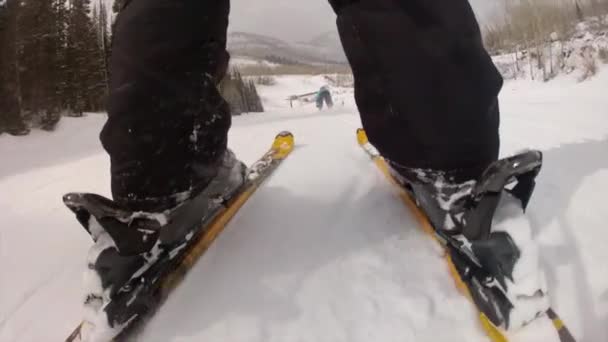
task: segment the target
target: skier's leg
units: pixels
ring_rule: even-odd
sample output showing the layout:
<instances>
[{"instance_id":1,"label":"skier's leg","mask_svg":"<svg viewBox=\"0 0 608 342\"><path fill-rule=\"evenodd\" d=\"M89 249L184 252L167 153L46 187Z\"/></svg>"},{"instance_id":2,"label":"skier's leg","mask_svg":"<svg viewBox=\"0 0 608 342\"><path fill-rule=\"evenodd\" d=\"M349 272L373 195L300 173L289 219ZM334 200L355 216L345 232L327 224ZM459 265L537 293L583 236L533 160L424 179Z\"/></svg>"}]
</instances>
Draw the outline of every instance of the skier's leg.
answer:
<instances>
[{"instance_id":1,"label":"skier's leg","mask_svg":"<svg viewBox=\"0 0 608 342\"><path fill-rule=\"evenodd\" d=\"M502 84L502 79L482 45L480 31L467 0L330 0L338 14L338 25L345 50L354 72L356 97L363 123L371 141L391 163L394 178L410 191L446 248L454 270L468 289L477 307L486 317L484 325L516 330L545 314L550 304L536 249L530 234L530 225L522 215L534 188L534 180L542 164L541 152L531 151L495 162L499 149L497 96ZM516 272L524 264L527 272ZM422 172L411 168L433 169Z\"/></svg>"},{"instance_id":2,"label":"skier's leg","mask_svg":"<svg viewBox=\"0 0 608 342\"><path fill-rule=\"evenodd\" d=\"M333 106L333 103L332 96L330 92L327 92L325 99L327 106L330 110Z\"/></svg>"},{"instance_id":3,"label":"skier's leg","mask_svg":"<svg viewBox=\"0 0 608 342\"><path fill-rule=\"evenodd\" d=\"M480 31L472 10L467 0L329 0L338 15L337 23L343 45L355 77L355 95L363 123L371 141L392 164L413 168L423 168L454 172L461 178L476 178L485 167L497 158L499 145L498 129L499 121L497 96L502 84L502 79L483 46Z\"/></svg>"},{"instance_id":4,"label":"skier's leg","mask_svg":"<svg viewBox=\"0 0 608 342\"><path fill-rule=\"evenodd\" d=\"M229 7L229 0L128 0L116 21L111 62L111 80L107 122L101 134L101 140L111 159L113 201L91 194L67 194L63 201L76 213L79 220L96 241L89 255L87 273L88 282L85 320L95 325L83 325L85 340L110 340L110 334L117 334L137 316L142 316L157 304L158 287L195 239L205 228L201 224L211 211L217 212L219 205L218 196L229 195L243 183L245 168L227 149L227 134L231 121L228 106L217 91L216 85L225 73L229 57L225 49ZM97 339L95 330L104 337Z\"/></svg>"},{"instance_id":5,"label":"skier's leg","mask_svg":"<svg viewBox=\"0 0 608 342\"><path fill-rule=\"evenodd\" d=\"M134 210L152 210L169 207L175 202L178 193L203 188L216 174L225 154L227 143L227 131L232 123L227 104L216 90L216 85L225 73L229 57L226 51L226 33L228 22L229 0L130 0L117 18L111 60L111 80L108 110L109 118L101 134L101 142L111 157L112 189L115 200Z\"/></svg>"}]
</instances>

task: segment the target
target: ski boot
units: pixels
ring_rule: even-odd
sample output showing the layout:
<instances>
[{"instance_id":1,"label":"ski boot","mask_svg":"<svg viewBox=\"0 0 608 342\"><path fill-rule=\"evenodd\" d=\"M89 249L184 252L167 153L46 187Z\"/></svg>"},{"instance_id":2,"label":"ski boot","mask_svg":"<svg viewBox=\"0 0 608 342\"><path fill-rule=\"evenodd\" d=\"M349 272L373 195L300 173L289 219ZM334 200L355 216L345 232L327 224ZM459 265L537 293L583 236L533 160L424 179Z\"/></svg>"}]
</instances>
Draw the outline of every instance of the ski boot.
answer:
<instances>
[{"instance_id":1,"label":"ski boot","mask_svg":"<svg viewBox=\"0 0 608 342\"><path fill-rule=\"evenodd\" d=\"M112 331L118 331L138 316L147 312L156 305L158 288L156 282L171 271L181 252L186 249L189 241L203 233L202 226L218 208L236 192L244 182L247 169L229 150L225 153L216 176L202 190L174 195L165 203L172 203L172 207L151 212L132 210L111 200L95 194L72 193L64 196L64 203L75 213L78 220L91 236L95 243L88 255L88 270L86 274L85 322L90 322L97 332L106 332L109 336L95 336L92 340L112 340Z\"/></svg>"},{"instance_id":2,"label":"ski boot","mask_svg":"<svg viewBox=\"0 0 608 342\"><path fill-rule=\"evenodd\" d=\"M546 312L549 306L544 275L540 269L538 249L532 240L531 227L524 214L535 186L535 179L542 167L542 154L538 151L530 151L492 163L478 179L457 179L445 173L428 170L406 168L389 162L392 175L410 194L420 209L424 212L434 229L437 238L447 249L455 269L478 307L496 327L501 327L507 330L523 326Z\"/></svg>"}]
</instances>

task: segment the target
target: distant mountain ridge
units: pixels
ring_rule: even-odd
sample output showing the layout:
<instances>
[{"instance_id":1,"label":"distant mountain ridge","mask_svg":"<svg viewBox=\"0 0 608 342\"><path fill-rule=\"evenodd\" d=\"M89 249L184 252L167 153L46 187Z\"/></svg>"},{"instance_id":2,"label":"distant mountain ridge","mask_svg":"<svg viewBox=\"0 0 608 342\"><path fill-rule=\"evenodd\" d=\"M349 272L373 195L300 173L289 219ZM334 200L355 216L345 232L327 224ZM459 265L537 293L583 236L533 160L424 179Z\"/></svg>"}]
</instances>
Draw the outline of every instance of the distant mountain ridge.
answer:
<instances>
[{"instance_id":1,"label":"distant mountain ridge","mask_svg":"<svg viewBox=\"0 0 608 342\"><path fill-rule=\"evenodd\" d=\"M324 33L315 37L308 42L290 43L283 40L265 35L245 32L230 32L228 35L228 49L231 54L236 57L245 57L264 60L270 57L276 59L282 59L296 63L313 64L343 64L347 63L337 33L331 32Z\"/></svg>"}]
</instances>

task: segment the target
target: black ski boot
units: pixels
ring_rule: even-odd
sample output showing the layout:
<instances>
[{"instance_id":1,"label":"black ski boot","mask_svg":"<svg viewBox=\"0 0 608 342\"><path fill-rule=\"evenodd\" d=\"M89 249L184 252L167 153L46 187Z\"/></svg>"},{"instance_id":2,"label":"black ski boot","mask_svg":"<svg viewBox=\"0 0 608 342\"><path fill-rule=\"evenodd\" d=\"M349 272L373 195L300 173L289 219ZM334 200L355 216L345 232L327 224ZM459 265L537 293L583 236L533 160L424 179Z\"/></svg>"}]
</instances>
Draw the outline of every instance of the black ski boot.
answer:
<instances>
[{"instance_id":1,"label":"black ski boot","mask_svg":"<svg viewBox=\"0 0 608 342\"><path fill-rule=\"evenodd\" d=\"M171 203L172 207L167 207L152 211L139 211L141 202L134 205L135 210L111 200L95 194L72 193L64 196L64 202L76 215L78 220L89 233L95 242L89 253L88 262L86 307L90 309L88 321L107 328L102 330L118 329L140 314L144 313L155 304L155 292L146 290L152 288L157 279L171 268L173 259L185 248L193 237L201 235L201 222L208 219L207 213L212 213L236 192L244 182L247 170L246 166L236 158L230 150L225 153L215 177L195 191L173 195L169 198L156 201L153 203ZM103 309L104 315L100 315Z\"/></svg>"},{"instance_id":2,"label":"black ski boot","mask_svg":"<svg viewBox=\"0 0 608 342\"><path fill-rule=\"evenodd\" d=\"M464 235L471 240L486 239L490 236L492 219L502 195L508 193L520 200L524 212L535 188L535 179L540 171L542 164L542 153L538 151L530 151L494 162L476 179L470 179L439 171L407 168L391 163L391 173L413 196L432 222L435 228Z\"/></svg>"},{"instance_id":3,"label":"black ski boot","mask_svg":"<svg viewBox=\"0 0 608 342\"><path fill-rule=\"evenodd\" d=\"M477 305L495 326L507 329L524 325L548 309L544 276L538 266L538 251L533 245L529 223L524 214L535 186L535 179L542 167L542 154L538 151L531 151L494 162L476 179L468 179L430 170L412 169L389 163L392 175L411 195L420 209L424 212L434 229L437 239L446 246L456 270L467 287ZM522 248L528 248L523 259Z\"/></svg>"}]
</instances>

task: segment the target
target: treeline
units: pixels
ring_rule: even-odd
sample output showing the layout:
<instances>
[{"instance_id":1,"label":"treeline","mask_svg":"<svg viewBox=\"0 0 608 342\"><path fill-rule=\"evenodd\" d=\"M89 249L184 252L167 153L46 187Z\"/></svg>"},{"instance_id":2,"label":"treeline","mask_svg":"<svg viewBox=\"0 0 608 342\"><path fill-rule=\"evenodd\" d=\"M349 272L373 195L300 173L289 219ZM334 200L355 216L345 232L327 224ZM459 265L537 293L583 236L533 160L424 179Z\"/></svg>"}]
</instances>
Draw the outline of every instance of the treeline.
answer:
<instances>
[{"instance_id":1,"label":"treeline","mask_svg":"<svg viewBox=\"0 0 608 342\"><path fill-rule=\"evenodd\" d=\"M104 102L107 92L108 69L107 62L110 51L110 37L108 12L103 1L99 0L93 5L90 0L0 0L0 133L5 132L16 135L27 134L29 127L40 127L51 131L62 115L80 116L86 111L98 111L104 109Z\"/></svg>"},{"instance_id":2,"label":"treeline","mask_svg":"<svg viewBox=\"0 0 608 342\"><path fill-rule=\"evenodd\" d=\"M264 112L263 105L253 80L247 80L242 78L241 74L237 68L233 68L228 72L220 83L218 88L222 96L229 104L232 115L240 115L243 113Z\"/></svg>"},{"instance_id":3,"label":"treeline","mask_svg":"<svg viewBox=\"0 0 608 342\"><path fill-rule=\"evenodd\" d=\"M302 63L285 57L274 55L267 55L264 59L269 62L272 63L283 65L299 65L304 63Z\"/></svg>"},{"instance_id":4,"label":"treeline","mask_svg":"<svg viewBox=\"0 0 608 342\"><path fill-rule=\"evenodd\" d=\"M31 127L52 130L62 116L81 116L86 112L105 110L105 102L108 92L109 67L108 62L111 51L111 19L104 0L0 0L0 134L26 135ZM234 114L264 111L253 82L243 80L236 70L227 75L220 88L229 100ZM114 0L111 11L115 15L120 11L125 0Z\"/></svg>"},{"instance_id":5,"label":"treeline","mask_svg":"<svg viewBox=\"0 0 608 342\"><path fill-rule=\"evenodd\" d=\"M491 24L485 27L484 37L486 46L492 55L501 55L495 59L495 63L505 78L528 78L532 80L548 81L560 74L575 74L580 81L590 78L597 73L599 63L608 63L608 48L604 38L608 29L608 0L504 0L504 10Z\"/></svg>"},{"instance_id":6,"label":"treeline","mask_svg":"<svg viewBox=\"0 0 608 342\"><path fill-rule=\"evenodd\" d=\"M549 40L551 36L556 36L560 39L568 39L576 23L588 19L595 19L597 25L608 26L608 0L503 0L504 8L492 22L484 27L484 38L485 44L492 54L496 54L513 51L522 48L539 45Z\"/></svg>"}]
</instances>

